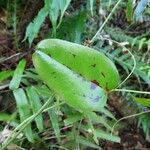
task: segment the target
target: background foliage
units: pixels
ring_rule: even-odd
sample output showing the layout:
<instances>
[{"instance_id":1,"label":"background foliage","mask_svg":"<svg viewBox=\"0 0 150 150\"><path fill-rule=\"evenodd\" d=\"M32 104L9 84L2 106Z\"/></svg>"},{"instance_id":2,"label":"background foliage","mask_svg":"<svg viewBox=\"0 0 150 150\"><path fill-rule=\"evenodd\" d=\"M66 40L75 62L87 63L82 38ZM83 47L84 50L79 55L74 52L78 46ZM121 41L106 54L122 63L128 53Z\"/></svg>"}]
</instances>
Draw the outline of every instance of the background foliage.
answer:
<instances>
[{"instance_id":1,"label":"background foliage","mask_svg":"<svg viewBox=\"0 0 150 150\"><path fill-rule=\"evenodd\" d=\"M89 45L89 41L95 34L106 18L111 12L117 1L115 0L89 0L85 1L65 0L25 1L18 0L8 1L0 1L0 30L1 34L0 39L0 67L0 100L1 104L0 121L2 122L0 126L0 142L5 144L6 135L6 129L8 130L7 137L11 134L15 136L17 132L12 132L14 128L31 116L35 116L34 121L29 124L24 130L23 126L16 131L21 131L18 138L13 141L15 147L22 147L26 149L30 148L37 149L43 148L48 149L84 149L88 147L99 149L109 147L105 140L113 142L120 142L121 132L111 135L111 131L116 119L143 111L149 110L150 103L148 95L139 93L134 94L123 92L115 93L119 96L119 100L112 94L108 100L108 106L99 113L92 113L87 118L81 113L62 102L60 98L56 95L43 83L33 67L31 57L37 43L41 40L47 38L58 38L85 45ZM130 0L126 1L122 0L119 6L105 26L102 32L97 36L97 40L93 43L92 47L103 53L107 56L117 65L122 82L133 68L133 60L127 51L122 48L122 45L133 53L137 63L136 67L132 75L122 87L124 89L134 89L140 91L150 91L150 43L149 36L150 30L149 7L149 0L144 0L134 1ZM146 140L149 141L150 127L149 112L140 116L131 123L129 119L125 123L121 123L115 128L124 130L130 126L138 126L137 129L142 129ZM37 116L35 114L41 109L43 105L49 98L49 103L44 110L40 110L44 113ZM142 148L148 145L145 141Z\"/></svg>"}]
</instances>

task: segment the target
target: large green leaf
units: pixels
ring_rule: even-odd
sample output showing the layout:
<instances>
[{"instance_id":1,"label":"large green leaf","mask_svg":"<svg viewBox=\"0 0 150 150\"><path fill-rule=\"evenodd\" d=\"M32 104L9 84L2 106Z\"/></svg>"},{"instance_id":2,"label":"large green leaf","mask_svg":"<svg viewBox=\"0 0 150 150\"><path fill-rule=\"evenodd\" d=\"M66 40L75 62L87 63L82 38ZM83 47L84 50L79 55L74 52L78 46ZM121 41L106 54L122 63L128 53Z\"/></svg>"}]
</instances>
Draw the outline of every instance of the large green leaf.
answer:
<instances>
[{"instance_id":1,"label":"large green leaf","mask_svg":"<svg viewBox=\"0 0 150 150\"><path fill-rule=\"evenodd\" d=\"M95 0L90 0L90 10L93 17L94 12L93 14L93 8Z\"/></svg>"},{"instance_id":2,"label":"large green leaf","mask_svg":"<svg viewBox=\"0 0 150 150\"><path fill-rule=\"evenodd\" d=\"M60 0L59 3L60 1L60 6L61 14L59 22L59 25L61 23L63 16L71 1L72 0L62 0L64 1Z\"/></svg>"},{"instance_id":3,"label":"large green leaf","mask_svg":"<svg viewBox=\"0 0 150 150\"><path fill-rule=\"evenodd\" d=\"M102 148L94 143L94 142L89 140L86 138L82 136L77 136L79 137L75 140L78 142L82 145L86 145L84 146L98 150L102 150Z\"/></svg>"},{"instance_id":4,"label":"large green leaf","mask_svg":"<svg viewBox=\"0 0 150 150\"><path fill-rule=\"evenodd\" d=\"M117 70L115 66L104 54L97 51L91 48L77 44L57 39L47 39L40 42L37 47L37 50L40 50L47 54L52 58L54 59L60 63L66 66L77 73L96 84L108 91L115 88L119 83L119 75Z\"/></svg>"},{"instance_id":5,"label":"large green leaf","mask_svg":"<svg viewBox=\"0 0 150 150\"><path fill-rule=\"evenodd\" d=\"M67 102L66 103L80 111L86 111L90 110L94 111L98 111L106 105L107 96L106 95L105 91L94 83L91 82L87 80L81 76L55 60L44 53L40 51L36 51L33 56L33 63L38 73L43 81L53 90L63 99ZM71 52L71 56L74 57L72 53ZM61 54L61 50L59 54L60 56Z\"/></svg>"}]
</instances>

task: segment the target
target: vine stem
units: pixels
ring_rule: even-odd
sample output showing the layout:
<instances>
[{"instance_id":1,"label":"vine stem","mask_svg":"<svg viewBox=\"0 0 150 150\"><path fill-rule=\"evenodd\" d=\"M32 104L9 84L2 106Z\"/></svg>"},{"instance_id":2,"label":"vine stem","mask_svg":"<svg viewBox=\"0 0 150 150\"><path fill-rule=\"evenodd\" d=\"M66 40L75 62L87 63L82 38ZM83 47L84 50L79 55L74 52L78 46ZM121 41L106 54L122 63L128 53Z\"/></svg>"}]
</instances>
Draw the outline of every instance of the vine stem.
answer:
<instances>
[{"instance_id":1,"label":"vine stem","mask_svg":"<svg viewBox=\"0 0 150 150\"><path fill-rule=\"evenodd\" d=\"M133 93L146 94L150 94L150 92L146 91L138 91L134 90L122 89L114 89L112 90L111 91L111 92L114 91L127 92Z\"/></svg>"},{"instance_id":2,"label":"vine stem","mask_svg":"<svg viewBox=\"0 0 150 150\"><path fill-rule=\"evenodd\" d=\"M111 137L113 133L116 126L120 121L130 118L135 117L148 113L150 113L150 110L149 110L135 114L123 117L124 118L121 118L115 122L112 128L111 133Z\"/></svg>"},{"instance_id":3,"label":"vine stem","mask_svg":"<svg viewBox=\"0 0 150 150\"><path fill-rule=\"evenodd\" d=\"M113 42L117 44L123 48L124 50L128 51L128 52L131 56L133 60L133 64L134 62L133 67L133 68L129 75L124 79L125 80L121 82L117 87L117 88L121 86L121 85L125 83L132 74L134 71L136 67L136 61L134 56L129 49L128 49L124 46L118 42L110 39L104 38L105 39ZM114 12L121 2L123 0L118 0L118 1L112 10L110 14L109 14L104 22L96 33L90 41L90 43L93 43L104 27Z\"/></svg>"},{"instance_id":4,"label":"vine stem","mask_svg":"<svg viewBox=\"0 0 150 150\"><path fill-rule=\"evenodd\" d=\"M129 78L133 73L136 67L136 60L134 56L131 51L124 46L122 46L124 45L114 40L103 37L100 37L106 40L110 41L117 44L118 45L123 48L123 50L129 51L127 52L131 55L133 62L133 67L131 71L127 77L116 87L116 89L123 85Z\"/></svg>"},{"instance_id":5,"label":"vine stem","mask_svg":"<svg viewBox=\"0 0 150 150\"><path fill-rule=\"evenodd\" d=\"M118 0L118 1L114 7L113 8L111 12L107 17L105 21L103 23L99 29L90 41L90 43L93 43L102 30L112 15L122 0Z\"/></svg>"}]
</instances>

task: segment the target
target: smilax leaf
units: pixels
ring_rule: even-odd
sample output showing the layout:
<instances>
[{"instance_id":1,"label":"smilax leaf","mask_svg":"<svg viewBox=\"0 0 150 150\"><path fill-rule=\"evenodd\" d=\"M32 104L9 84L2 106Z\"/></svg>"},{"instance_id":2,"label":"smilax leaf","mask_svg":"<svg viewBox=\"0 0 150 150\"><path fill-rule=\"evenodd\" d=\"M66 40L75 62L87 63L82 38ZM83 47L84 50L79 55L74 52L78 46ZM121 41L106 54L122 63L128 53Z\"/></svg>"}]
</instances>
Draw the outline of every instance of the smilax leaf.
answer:
<instances>
[{"instance_id":1,"label":"smilax leaf","mask_svg":"<svg viewBox=\"0 0 150 150\"><path fill-rule=\"evenodd\" d=\"M106 103L107 97L105 92L102 88L91 82L87 80L75 72L71 70L67 67L54 59L50 57L46 54L40 51L36 51L33 55L33 63L37 72L43 81L59 96L66 101L67 104L82 112L83 111L98 111L103 107L107 104ZM60 54L58 55L61 55L61 51Z\"/></svg>"},{"instance_id":2,"label":"smilax leaf","mask_svg":"<svg viewBox=\"0 0 150 150\"><path fill-rule=\"evenodd\" d=\"M144 106L149 107L150 107L150 98L143 98L133 97L134 100L138 103L139 103Z\"/></svg>"},{"instance_id":3,"label":"smilax leaf","mask_svg":"<svg viewBox=\"0 0 150 150\"><path fill-rule=\"evenodd\" d=\"M108 91L115 88L119 83L119 75L117 70L115 66L110 59L107 58L104 54L97 51L91 48L77 44L57 39L47 39L40 42L37 47L38 50L42 51L47 54L52 58L59 62L60 63L66 66L77 73L96 84Z\"/></svg>"}]
</instances>

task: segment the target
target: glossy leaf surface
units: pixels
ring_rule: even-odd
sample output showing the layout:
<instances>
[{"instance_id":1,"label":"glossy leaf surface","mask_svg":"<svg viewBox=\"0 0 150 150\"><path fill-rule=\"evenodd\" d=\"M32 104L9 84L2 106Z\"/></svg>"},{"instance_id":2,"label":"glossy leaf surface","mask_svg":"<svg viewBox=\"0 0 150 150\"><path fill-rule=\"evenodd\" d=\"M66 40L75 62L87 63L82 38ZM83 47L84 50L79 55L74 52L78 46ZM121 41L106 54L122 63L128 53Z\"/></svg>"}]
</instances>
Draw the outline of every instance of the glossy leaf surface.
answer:
<instances>
[{"instance_id":1,"label":"glossy leaf surface","mask_svg":"<svg viewBox=\"0 0 150 150\"><path fill-rule=\"evenodd\" d=\"M119 75L117 70L115 66L104 54L97 51L91 48L77 44L57 39L48 39L42 41L38 44L37 49L42 51L47 54L52 58L62 64L66 66L77 73L96 84L109 91L110 90L115 88L119 83Z\"/></svg>"},{"instance_id":2,"label":"glossy leaf surface","mask_svg":"<svg viewBox=\"0 0 150 150\"><path fill-rule=\"evenodd\" d=\"M68 68L64 65L40 51L36 51L33 56L33 63L38 73L43 81L56 93L63 99L67 102L66 103L78 110L82 111L86 111L90 110L95 111L99 111L101 107L102 109L106 104L107 97L105 91L94 83L91 82L87 80L78 74ZM58 54L61 55L61 54L62 53Z\"/></svg>"}]
</instances>

